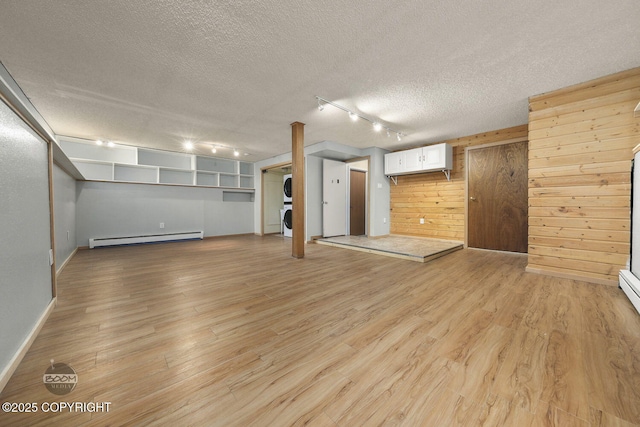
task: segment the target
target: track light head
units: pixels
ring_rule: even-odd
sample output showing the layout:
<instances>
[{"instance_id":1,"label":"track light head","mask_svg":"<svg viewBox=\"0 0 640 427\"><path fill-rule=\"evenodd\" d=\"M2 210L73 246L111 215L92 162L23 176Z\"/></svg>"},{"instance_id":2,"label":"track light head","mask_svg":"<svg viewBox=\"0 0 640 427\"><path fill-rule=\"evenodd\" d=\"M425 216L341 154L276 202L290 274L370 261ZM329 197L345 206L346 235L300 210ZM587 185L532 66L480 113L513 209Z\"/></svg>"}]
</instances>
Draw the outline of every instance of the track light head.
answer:
<instances>
[{"instance_id":1,"label":"track light head","mask_svg":"<svg viewBox=\"0 0 640 427\"><path fill-rule=\"evenodd\" d=\"M387 137L390 137L391 133L395 133L400 141L400 137L406 135L385 125L383 125L377 121L364 115L360 115L341 105L335 103L319 96L315 96L318 104L318 109L322 111L327 104L332 106L347 113L352 121L356 121L360 119L364 120L372 124L376 132L380 132L384 128L387 132Z\"/></svg>"}]
</instances>

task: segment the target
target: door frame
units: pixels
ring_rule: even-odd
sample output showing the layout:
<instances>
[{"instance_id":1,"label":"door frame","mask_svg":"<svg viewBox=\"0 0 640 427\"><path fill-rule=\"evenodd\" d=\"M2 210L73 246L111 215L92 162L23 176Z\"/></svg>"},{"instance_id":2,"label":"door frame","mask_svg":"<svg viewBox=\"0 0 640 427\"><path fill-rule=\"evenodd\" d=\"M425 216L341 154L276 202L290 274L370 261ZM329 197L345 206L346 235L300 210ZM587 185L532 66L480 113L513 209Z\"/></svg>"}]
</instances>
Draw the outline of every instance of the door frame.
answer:
<instances>
[{"instance_id":1,"label":"door frame","mask_svg":"<svg viewBox=\"0 0 640 427\"><path fill-rule=\"evenodd\" d=\"M528 136L526 137L522 137L503 140L484 144L465 147L465 202L464 206L465 210L464 214L465 222L464 248L468 248L469 209L469 150L481 149L485 148L522 142L528 142ZM473 249L486 250L490 249L473 248ZM515 252L508 252L511 253L518 254ZM528 255L526 253L522 255Z\"/></svg>"},{"instance_id":2,"label":"door frame","mask_svg":"<svg viewBox=\"0 0 640 427\"><path fill-rule=\"evenodd\" d=\"M347 165L347 175L348 179L347 184L347 202L350 202L350 175L349 170L352 169L349 165L349 164L363 161L367 161L367 169L365 170L355 167L354 169L365 173L365 236L370 237L370 222L371 210L370 206L371 200L370 176L371 168L371 156L368 155L351 159L344 161ZM350 225L347 217L347 236L350 232Z\"/></svg>"},{"instance_id":3,"label":"door frame","mask_svg":"<svg viewBox=\"0 0 640 427\"><path fill-rule=\"evenodd\" d=\"M265 172L271 169L278 169L292 166L291 160L286 162L279 163L272 165L266 166L261 168L260 180L261 184L260 191L260 197L261 201L260 206L260 231L259 236L265 236L264 227L264 212L265 208L264 175Z\"/></svg>"}]
</instances>

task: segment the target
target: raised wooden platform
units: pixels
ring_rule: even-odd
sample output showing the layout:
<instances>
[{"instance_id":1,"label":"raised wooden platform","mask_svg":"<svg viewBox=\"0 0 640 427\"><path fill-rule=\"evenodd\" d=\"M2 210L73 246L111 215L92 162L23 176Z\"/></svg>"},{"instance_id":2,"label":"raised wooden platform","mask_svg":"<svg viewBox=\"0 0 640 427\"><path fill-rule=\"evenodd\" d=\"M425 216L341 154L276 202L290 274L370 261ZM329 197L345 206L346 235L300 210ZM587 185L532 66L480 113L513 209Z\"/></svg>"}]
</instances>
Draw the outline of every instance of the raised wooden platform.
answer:
<instances>
[{"instance_id":1,"label":"raised wooden platform","mask_svg":"<svg viewBox=\"0 0 640 427\"><path fill-rule=\"evenodd\" d=\"M436 239L402 236L389 236L378 238L368 238L365 236L340 236L327 238L315 241L320 244L392 257L421 262L426 262L440 257L463 248L463 242Z\"/></svg>"}]
</instances>

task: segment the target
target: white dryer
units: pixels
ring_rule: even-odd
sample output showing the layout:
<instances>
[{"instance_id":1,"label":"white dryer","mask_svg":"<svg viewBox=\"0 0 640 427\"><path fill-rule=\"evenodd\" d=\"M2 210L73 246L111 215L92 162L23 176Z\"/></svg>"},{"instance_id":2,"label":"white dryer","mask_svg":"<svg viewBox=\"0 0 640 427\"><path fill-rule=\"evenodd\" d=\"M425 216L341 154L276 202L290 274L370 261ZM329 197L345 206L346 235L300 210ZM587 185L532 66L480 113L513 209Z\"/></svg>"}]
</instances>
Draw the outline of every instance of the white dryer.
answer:
<instances>
[{"instance_id":1,"label":"white dryer","mask_svg":"<svg viewBox=\"0 0 640 427\"><path fill-rule=\"evenodd\" d=\"M283 233L285 237L292 237L292 225L293 227L292 220L292 205L289 204L284 206L283 225Z\"/></svg>"},{"instance_id":2,"label":"white dryer","mask_svg":"<svg viewBox=\"0 0 640 427\"><path fill-rule=\"evenodd\" d=\"M283 176L284 181L283 182L283 200L285 204L290 203L292 203L292 174L287 174Z\"/></svg>"}]
</instances>

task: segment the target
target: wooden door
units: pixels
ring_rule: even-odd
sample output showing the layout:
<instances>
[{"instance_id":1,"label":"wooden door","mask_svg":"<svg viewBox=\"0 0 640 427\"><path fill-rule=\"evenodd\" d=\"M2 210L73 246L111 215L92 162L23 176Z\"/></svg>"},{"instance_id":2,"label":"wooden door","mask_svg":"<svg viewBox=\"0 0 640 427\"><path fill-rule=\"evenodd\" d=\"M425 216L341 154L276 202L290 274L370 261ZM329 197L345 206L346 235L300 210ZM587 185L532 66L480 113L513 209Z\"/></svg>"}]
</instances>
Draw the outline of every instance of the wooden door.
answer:
<instances>
[{"instance_id":1,"label":"wooden door","mask_svg":"<svg viewBox=\"0 0 640 427\"><path fill-rule=\"evenodd\" d=\"M350 170L350 230L349 234L358 236L366 234L365 228L366 216L366 172L355 170Z\"/></svg>"},{"instance_id":2,"label":"wooden door","mask_svg":"<svg viewBox=\"0 0 640 427\"><path fill-rule=\"evenodd\" d=\"M468 247L527 253L528 247L528 157L527 142L521 142L468 150Z\"/></svg>"}]
</instances>

